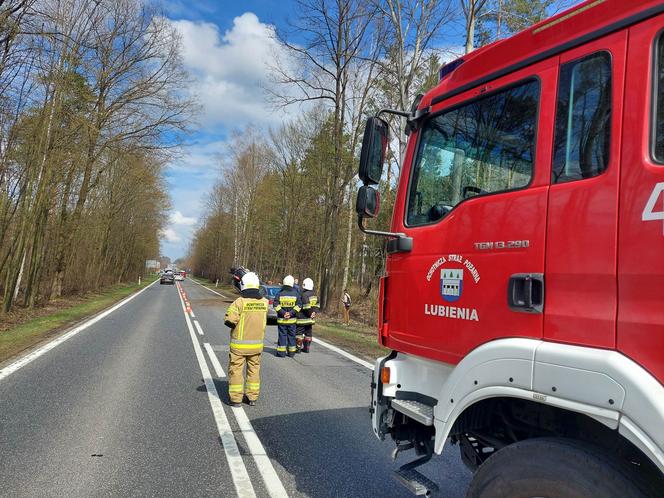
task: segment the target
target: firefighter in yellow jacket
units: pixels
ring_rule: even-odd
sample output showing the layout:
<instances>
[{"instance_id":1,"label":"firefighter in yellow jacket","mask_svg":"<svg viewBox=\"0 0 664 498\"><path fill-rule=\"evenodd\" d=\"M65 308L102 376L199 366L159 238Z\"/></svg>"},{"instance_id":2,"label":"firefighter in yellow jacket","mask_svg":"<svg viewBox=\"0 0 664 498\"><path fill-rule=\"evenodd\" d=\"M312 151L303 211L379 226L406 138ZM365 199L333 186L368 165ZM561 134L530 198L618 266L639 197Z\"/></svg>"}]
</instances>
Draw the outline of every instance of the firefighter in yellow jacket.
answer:
<instances>
[{"instance_id":1,"label":"firefighter in yellow jacket","mask_svg":"<svg viewBox=\"0 0 664 498\"><path fill-rule=\"evenodd\" d=\"M260 363L266 324L268 302L260 293L258 276L252 271L243 276L240 283L241 297L237 298L228 308L224 320L226 325L231 328L231 335L228 373L229 383L229 393L230 401L233 406L241 406L245 394L250 406L254 406L259 395L260 389ZM246 365L246 382L244 373Z\"/></svg>"}]
</instances>

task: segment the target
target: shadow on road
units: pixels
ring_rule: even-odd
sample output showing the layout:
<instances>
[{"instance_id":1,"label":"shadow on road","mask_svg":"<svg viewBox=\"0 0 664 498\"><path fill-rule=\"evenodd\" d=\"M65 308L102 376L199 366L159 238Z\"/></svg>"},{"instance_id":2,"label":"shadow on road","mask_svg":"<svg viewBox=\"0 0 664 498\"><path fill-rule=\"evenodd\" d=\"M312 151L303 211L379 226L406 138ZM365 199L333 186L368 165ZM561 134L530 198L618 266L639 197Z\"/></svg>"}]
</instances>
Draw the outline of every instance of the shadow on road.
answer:
<instances>
[{"instance_id":1,"label":"shadow on road","mask_svg":"<svg viewBox=\"0 0 664 498\"><path fill-rule=\"evenodd\" d=\"M351 496L356 497L409 497L410 493L393 479L392 471L416 456L409 454L402 456L395 464L388 455L393 447L391 442L380 442L371 432L369 415L367 406L302 412L256 418L252 418L252 424L271 459L276 463L275 467L280 474L285 472L293 477L298 492L308 496L325 497ZM470 481L470 474L459 460L457 448L449 448L443 457L436 457L420 470L440 486L439 496L447 498L462 498ZM229 403L226 381L215 379L215 385L223 403ZM238 441L243 454L247 454L244 450L244 441ZM206 392L205 386L201 385L196 390Z\"/></svg>"}]
</instances>

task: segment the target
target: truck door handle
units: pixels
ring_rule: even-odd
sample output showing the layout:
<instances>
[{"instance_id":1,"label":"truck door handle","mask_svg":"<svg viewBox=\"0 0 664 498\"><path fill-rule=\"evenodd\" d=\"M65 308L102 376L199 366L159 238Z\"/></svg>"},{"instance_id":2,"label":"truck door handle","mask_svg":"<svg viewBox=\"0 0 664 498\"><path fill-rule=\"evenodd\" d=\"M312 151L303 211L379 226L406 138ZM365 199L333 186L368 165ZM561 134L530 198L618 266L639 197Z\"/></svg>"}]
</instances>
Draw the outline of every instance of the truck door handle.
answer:
<instances>
[{"instance_id":1,"label":"truck door handle","mask_svg":"<svg viewBox=\"0 0 664 498\"><path fill-rule=\"evenodd\" d=\"M521 274L514 274L510 277L508 285L508 305L510 309L517 312L534 313L542 313L544 304L544 275L540 273L525 273Z\"/></svg>"}]
</instances>

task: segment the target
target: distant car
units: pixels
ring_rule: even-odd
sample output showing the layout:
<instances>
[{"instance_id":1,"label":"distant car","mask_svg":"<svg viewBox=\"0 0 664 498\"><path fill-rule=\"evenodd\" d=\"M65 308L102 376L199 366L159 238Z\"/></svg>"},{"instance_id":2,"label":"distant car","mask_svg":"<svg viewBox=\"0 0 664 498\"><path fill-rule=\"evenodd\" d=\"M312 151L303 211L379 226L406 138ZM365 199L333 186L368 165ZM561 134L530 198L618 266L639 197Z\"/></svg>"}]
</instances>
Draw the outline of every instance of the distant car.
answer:
<instances>
[{"instance_id":1,"label":"distant car","mask_svg":"<svg viewBox=\"0 0 664 498\"><path fill-rule=\"evenodd\" d=\"M261 295L268 299L269 303L268 309L267 320L269 324L274 324L277 320L277 313L274 309L273 300L276 295L279 291L281 287L277 286L261 285L260 288Z\"/></svg>"},{"instance_id":2,"label":"distant car","mask_svg":"<svg viewBox=\"0 0 664 498\"><path fill-rule=\"evenodd\" d=\"M183 281L185 278L182 272L175 272L174 277L175 280L178 281Z\"/></svg>"},{"instance_id":3,"label":"distant car","mask_svg":"<svg viewBox=\"0 0 664 498\"><path fill-rule=\"evenodd\" d=\"M175 279L173 273L167 271L162 274L160 278L160 285L167 284L174 285L175 281Z\"/></svg>"}]
</instances>

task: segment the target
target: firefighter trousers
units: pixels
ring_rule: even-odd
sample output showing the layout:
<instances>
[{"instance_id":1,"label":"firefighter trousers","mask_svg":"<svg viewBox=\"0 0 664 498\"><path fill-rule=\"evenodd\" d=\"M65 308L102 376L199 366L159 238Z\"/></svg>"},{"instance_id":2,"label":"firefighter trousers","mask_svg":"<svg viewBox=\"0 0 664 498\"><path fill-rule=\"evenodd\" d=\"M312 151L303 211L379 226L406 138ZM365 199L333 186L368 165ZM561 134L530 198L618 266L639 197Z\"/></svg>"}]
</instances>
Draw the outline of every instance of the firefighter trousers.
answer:
<instances>
[{"instance_id":1,"label":"firefighter trousers","mask_svg":"<svg viewBox=\"0 0 664 498\"><path fill-rule=\"evenodd\" d=\"M313 324L305 324L303 325L297 325L297 335L302 337L302 345L301 347L303 352L309 353L312 340L312 334Z\"/></svg>"},{"instance_id":2,"label":"firefighter trousers","mask_svg":"<svg viewBox=\"0 0 664 498\"><path fill-rule=\"evenodd\" d=\"M296 341L296 324L278 324L278 333L277 356L284 357L287 352L289 356L293 356L297 352Z\"/></svg>"},{"instance_id":3,"label":"firefighter trousers","mask_svg":"<svg viewBox=\"0 0 664 498\"><path fill-rule=\"evenodd\" d=\"M249 355L241 355L231 351L229 354L228 380L230 401L234 403L241 403L245 394L250 401L254 401L258 399L260 388L260 369L261 353ZM246 368L246 382L245 379L245 366Z\"/></svg>"}]
</instances>

